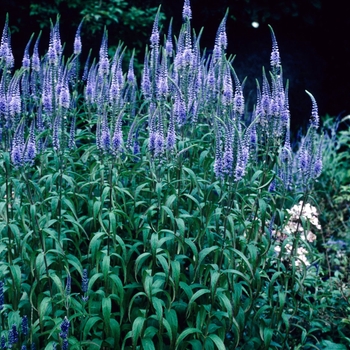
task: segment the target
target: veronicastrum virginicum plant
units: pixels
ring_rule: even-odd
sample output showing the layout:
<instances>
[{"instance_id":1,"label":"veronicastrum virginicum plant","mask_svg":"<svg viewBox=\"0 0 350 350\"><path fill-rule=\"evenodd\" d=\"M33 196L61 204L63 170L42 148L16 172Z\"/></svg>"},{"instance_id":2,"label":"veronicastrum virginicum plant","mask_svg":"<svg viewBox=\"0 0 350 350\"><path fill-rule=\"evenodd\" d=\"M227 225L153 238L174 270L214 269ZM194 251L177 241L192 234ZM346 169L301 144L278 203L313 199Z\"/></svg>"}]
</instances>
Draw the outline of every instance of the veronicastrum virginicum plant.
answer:
<instances>
[{"instance_id":1,"label":"veronicastrum virginicum plant","mask_svg":"<svg viewBox=\"0 0 350 350\"><path fill-rule=\"evenodd\" d=\"M166 36L161 40L158 14L155 19L149 47L146 51L140 88L134 73L132 56L127 73L122 70L124 48L120 45L111 60L108 55L108 33L104 32L98 60L86 61L81 80L79 73L81 48L80 25L75 38L73 55L67 59L63 54L58 21L52 25L48 52L43 58L38 55L39 35L30 58L30 41L25 50L22 68L14 72L10 36L6 20L0 47L1 192L0 197L0 304L1 346L54 349L58 343L62 349L99 348L124 349L193 349L314 348L322 329L322 321L309 308L309 285L304 284L305 278L320 279L315 267L320 258L312 244L301 241L300 232L307 232L310 222L303 217L304 204L296 220L298 228L283 241L273 232L283 232L290 219L288 209L300 200L307 205L313 185L322 168L321 154L315 141L318 124L317 104L311 93L312 111L309 128L297 153L291 148L288 85L284 83L277 41L272 29L271 72L263 72L262 83L257 83L257 101L250 114L244 99L244 85L233 68L233 57L227 57L226 14L219 26L212 55L208 57L200 50L200 37L191 30L191 4L186 0L183 9L183 25L175 41L172 32L171 22ZM301 245L308 256L309 266L297 255Z\"/></svg>"}]
</instances>

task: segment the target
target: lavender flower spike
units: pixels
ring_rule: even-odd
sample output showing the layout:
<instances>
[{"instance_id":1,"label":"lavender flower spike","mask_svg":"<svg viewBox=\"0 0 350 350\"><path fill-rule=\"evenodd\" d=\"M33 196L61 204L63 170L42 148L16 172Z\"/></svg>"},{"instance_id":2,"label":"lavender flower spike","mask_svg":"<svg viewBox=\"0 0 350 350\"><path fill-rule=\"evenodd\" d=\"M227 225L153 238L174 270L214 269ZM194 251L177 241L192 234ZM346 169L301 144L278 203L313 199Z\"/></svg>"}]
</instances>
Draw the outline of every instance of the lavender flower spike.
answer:
<instances>
[{"instance_id":1,"label":"lavender flower spike","mask_svg":"<svg viewBox=\"0 0 350 350\"><path fill-rule=\"evenodd\" d=\"M80 36L81 29L84 19L80 22L80 23L77 29L74 42L74 53L75 55L79 55L80 54L82 50L81 35Z\"/></svg>"},{"instance_id":2,"label":"lavender flower spike","mask_svg":"<svg viewBox=\"0 0 350 350\"><path fill-rule=\"evenodd\" d=\"M9 332L8 338L9 344L9 348L11 348L13 344L17 343L19 339L19 334L17 330L17 328L15 324L13 324L12 327Z\"/></svg>"},{"instance_id":3,"label":"lavender flower spike","mask_svg":"<svg viewBox=\"0 0 350 350\"><path fill-rule=\"evenodd\" d=\"M305 90L305 91L309 96L312 102L312 109L310 121L312 128L313 126L316 130L319 126L319 121L318 108L317 103L314 97L309 91Z\"/></svg>"},{"instance_id":4,"label":"lavender flower spike","mask_svg":"<svg viewBox=\"0 0 350 350\"><path fill-rule=\"evenodd\" d=\"M171 18L168 30L168 33L165 46L166 52L168 57L172 57L173 53L173 49L172 34L172 25L173 19Z\"/></svg>"},{"instance_id":5,"label":"lavender flower spike","mask_svg":"<svg viewBox=\"0 0 350 350\"><path fill-rule=\"evenodd\" d=\"M192 16L192 11L190 6L190 2L189 0L185 0L184 3L182 14L183 18L184 21L191 20Z\"/></svg>"},{"instance_id":6,"label":"lavender flower spike","mask_svg":"<svg viewBox=\"0 0 350 350\"><path fill-rule=\"evenodd\" d=\"M33 165L34 161L34 159L37 153L36 146L36 142L35 138L34 127L35 123L33 121L31 124L30 130L29 139L27 143L25 157L25 162L27 162L31 165Z\"/></svg>"},{"instance_id":7,"label":"lavender flower spike","mask_svg":"<svg viewBox=\"0 0 350 350\"><path fill-rule=\"evenodd\" d=\"M274 69L279 68L281 64L279 51L277 41L273 30L271 26L269 25L270 30L272 39L272 50L270 60L271 67Z\"/></svg>"},{"instance_id":8,"label":"lavender flower spike","mask_svg":"<svg viewBox=\"0 0 350 350\"><path fill-rule=\"evenodd\" d=\"M25 314L25 316L23 316L22 321L21 331L24 336L28 335L28 318Z\"/></svg>"},{"instance_id":9,"label":"lavender flower spike","mask_svg":"<svg viewBox=\"0 0 350 350\"><path fill-rule=\"evenodd\" d=\"M82 281L82 290L85 294L88 290L88 281L89 283L88 274L88 270L86 269L83 270Z\"/></svg>"},{"instance_id":10,"label":"lavender flower spike","mask_svg":"<svg viewBox=\"0 0 350 350\"><path fill-rule=\"evenodd\" d=\"M61 331L59 335L62 339L66 339L68 336L69 329L70 325L70 323L67 317L66 315L63 320L60 327L61 329Z\"/></svg>"},{"instance_id":11,"label":"lavender flower spike","mask_svg":"<svg viewBox=\"0 0 350 350\"><path fill-rule=\"evenodd\" d=\"M29 48L34 35L34 33L33 33L30 38L25 48L24 55L22 61L22 67L27 70L28 69L30 68L30 63Z\"/></svg>"}]
</instances>

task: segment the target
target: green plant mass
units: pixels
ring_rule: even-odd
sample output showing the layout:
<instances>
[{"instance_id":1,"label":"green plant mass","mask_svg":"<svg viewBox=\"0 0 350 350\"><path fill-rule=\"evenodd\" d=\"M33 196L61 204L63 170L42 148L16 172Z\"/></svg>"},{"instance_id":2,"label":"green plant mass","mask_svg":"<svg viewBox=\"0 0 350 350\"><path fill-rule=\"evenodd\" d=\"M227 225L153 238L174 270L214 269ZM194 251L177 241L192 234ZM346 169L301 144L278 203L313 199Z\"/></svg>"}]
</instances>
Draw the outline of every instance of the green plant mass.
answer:
<instances>
[{"instance_id":1,"label":"green plant mass","mask_svg":"<svg viewBox=\"0 0 350 350\"><path fill-rule=\"evenodd\" d=\"M234 68L233 58L227 55L226 14L219 26L211 56L200 48L200 34L191 29L192 12L190 2L186 0L182 11L183 24L179 34L174 39L171 21L166 33L160 34L160 10L155 11L149 47L146 51L140 80L134 72L134 52L126 60L124 44L119 44L113 56L109 56L108 33L104 28L98 58L81 62L83 24L77 25L72 54L67 58L61 41L59 19L50 25L49 48L44 56L39 55L39 37L32 37L25 49L21 69L15 70L8 19L5 23L0 48L0 345L3 349L209 349L346 349L350 344L350 295L348 261L348 224L330 234L324 218L340 222L339 215L346 215L347 182L337 173L333 175L325 151L329 147L339 168L350 159L335 145L348 145L349 133L320 135L317 101L310 91L310 119L308 129L296 142L290 138L289 87L283 76L280 53L275 34L271 27L272 48L269 73L263 70L262 78L257 80L257 101L251 106L245 102L244 84ZM338 205L341 211L324 214L329 201ZM126 2L114 1L118 6L108 12L113 21L113 11L123 11ZM335 185L330 197L324 196L328 181ZM90 1L85 10L94 17L108 2L103 2L97 12L89 11Z\"/></svg>"}]
</instances>

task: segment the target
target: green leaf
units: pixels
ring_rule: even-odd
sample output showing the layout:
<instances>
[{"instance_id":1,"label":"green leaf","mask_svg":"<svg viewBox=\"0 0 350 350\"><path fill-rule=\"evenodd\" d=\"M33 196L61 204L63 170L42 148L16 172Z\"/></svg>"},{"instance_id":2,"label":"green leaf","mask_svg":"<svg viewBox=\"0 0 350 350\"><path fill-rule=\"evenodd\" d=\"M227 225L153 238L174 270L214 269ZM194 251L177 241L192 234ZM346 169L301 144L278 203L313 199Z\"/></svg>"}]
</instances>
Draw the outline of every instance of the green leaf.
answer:
<instances>
[{"instance_id":1,"label":"green leaf","mask_svg":"<svg viewBox=\"0 0 350 350\"><path fill-rule=\"evenodd\" d=\"M111 306L112 306L110 297L104 297L102 300L102 313L104 320L104 327L107 334L110 332L108 331L111 317Z\"/></svg>"},{"instance_id":2,"label":"green leaf","mask_svg":"<svg viewBox=\"0 0 350 350\"><path fill-rule=\"evenodd\" d=\"M152 256L151 253L147 252L145 252L138 256L135 262L135 278L137 281L137 275L139 272L140 268L144 266L144 262L150 257Z\"/></svg>"},{"instance_id":3,"label":"green leaf","mask_svg":"<svg viewBox=\"0 0 350 350\"><path fill-rule=\"evenodd\" d=\"M64 296L64 289L61 279L54 273L50 273L50 277L54 282L54 283L57 287L60 292L62 297Z\"/></svg>"},{"instance_id":4,"label":"green leaf","mask_svg":"<svg viewBox=\"0 0 350 350\"><path fill-rule=\"evenodd\" d=\"M132 325L132 342L134 347L138 346L137 345L137 340L142 337L142 331L144 324L146 320L144 317L138 316L134 321Z\"/></svg>"},{"instance_id":5,"label":"green leaf","mask_svg":"<svg viewBox=\"0 0 350 350\"><path fill-rule=\"evenodd\" d=\"M218 335L214 334L210 334L208 337L211 339L219 350L226 350L226 348L222 340Z\"/></svg>"},{"instance_id":6,"label":"green leaf","mask_svg":"<svg viewBox=\"0 0 350 350\"><path fill-rule=\"evenodd\" d=\"M201 250L199 254L198 267L202 264L203 260L212 252L220 248L217 246L212 246L214 247L205 248L202 250Z\"/></svg>"},{"instance_id":7,"label":"green leaf","mask_svg":"<svg viewBox=\"0 0 350 350\"><path fill-rule=\"evenodd\" d=\"M199 329L195 328L187 328L180 334L176 341L175 348L175 350L177 350L179 346L180 345L181 345L185 338L189 335L199 333L197 334L202 334L202 333Z\"/></svg>"},{"instance_id":8,"label":"green leaf","mask_svg":"<svg viewBox=\"0 0 350 350\"><path fill-rule=\"evenodd\" d=\"M155 350L155 348L154 344L152 340L148 338L143 338L141 341L142 345L142 349L145 350Z\"/></svg>"},{"instance_id":9,"label":"green leaf","mask_svg":"<svg viewBox=\"0 0 350 350\"><path fill-rule=\"evenodd\" d=\"M110 257L109 255L105 255L102 262L102 271L104 278L105 281L107 282L110 266Z\"/></svg>"},{"instance_id":10,"label":"green leaf","mask_svg":"<svg viewBox=\"0 0 350 350\"><path fill-rule=\"evenodd\" d=\"M103 321L100 317L96 316L92 316L94 317L89 318L85 325L83 332L83 339L86 340L89 333L92 327L99 322L103 322Z\"/></svg>"},{"instance_id":11,"label":"green leaf","mask_svg":"<svg viewBox=\"0 0 350 350\"><path fill-rule=\"evenodd\" d=\"M196 298L197 299L203 295L210 293L210 290L206 289L201 289L194 293L189 302L188 307L187 314L188 316L191 311L192 304L195 302Z\"/></svg>"},{"instance_id":12,"label":"green leaf","mask_svg":"<svg viewBox=\"0 0 350 350\"><path fill-rule=\"evenodd\" d=\"M157 319L161 322L163 317L163 313L162 302L159 298L155 297L152 297L152 305L156 312Z\"/></svg>"}]
</instances>

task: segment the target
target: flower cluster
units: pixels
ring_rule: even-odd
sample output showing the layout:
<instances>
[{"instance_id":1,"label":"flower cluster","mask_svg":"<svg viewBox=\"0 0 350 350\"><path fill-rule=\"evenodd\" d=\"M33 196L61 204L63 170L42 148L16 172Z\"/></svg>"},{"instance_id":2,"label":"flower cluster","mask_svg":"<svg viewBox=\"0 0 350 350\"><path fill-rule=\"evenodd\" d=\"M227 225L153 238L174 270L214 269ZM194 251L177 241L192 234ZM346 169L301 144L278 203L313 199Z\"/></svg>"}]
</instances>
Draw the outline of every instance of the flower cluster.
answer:
<instances>
[{"instance_id":1,"label":"flower cluster","mask_svg":"<svg viewBox=\"0 0 350 350\"><path fill-rule=\"evenodd\" d=\"M69 331L70 323L67 317L65 316L64 320L62 322L60 327L61 329L61 331L59 335L62 340L63 340L62 347L63 350L68 350L69 345L68 340L68 335Z\"/></svg>"}]
</instances>

